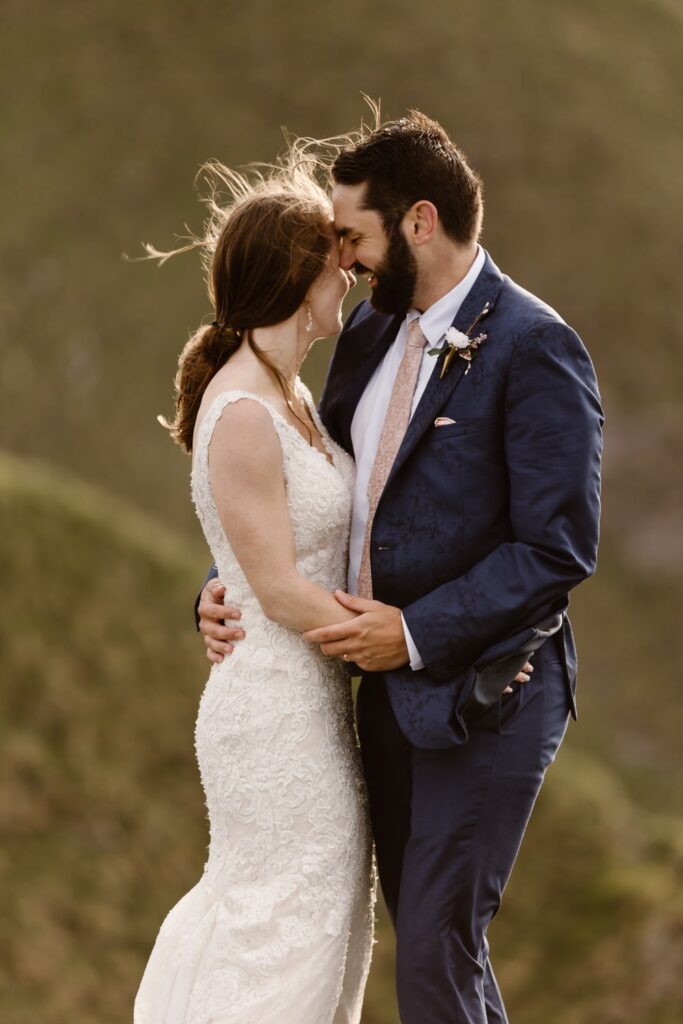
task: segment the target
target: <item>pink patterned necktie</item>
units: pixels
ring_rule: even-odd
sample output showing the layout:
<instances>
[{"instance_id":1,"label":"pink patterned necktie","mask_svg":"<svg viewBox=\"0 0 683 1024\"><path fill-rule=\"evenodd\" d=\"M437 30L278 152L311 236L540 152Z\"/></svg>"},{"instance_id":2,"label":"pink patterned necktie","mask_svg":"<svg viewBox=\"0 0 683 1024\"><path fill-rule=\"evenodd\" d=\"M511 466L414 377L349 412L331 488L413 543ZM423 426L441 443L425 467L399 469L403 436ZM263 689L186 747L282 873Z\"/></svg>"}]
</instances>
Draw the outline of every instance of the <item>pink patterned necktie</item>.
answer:
<instances>
[{"instance_id":1,"label":"pink patterned necktie","mask_svg":"<svg viewBox=\"0 0 683 1024\"><path fill-rule=\"evenodd\" d=\"M358 580L358 595L368 599L372 597L372 584L370 554L370 541L373 522L379 500L408 427L413 399L426 340L420 326L419 317L409 324L406 349L398 370L390 398L375 459L369 479L367 491L369 508Z\"/></svg>"}]
</instances>

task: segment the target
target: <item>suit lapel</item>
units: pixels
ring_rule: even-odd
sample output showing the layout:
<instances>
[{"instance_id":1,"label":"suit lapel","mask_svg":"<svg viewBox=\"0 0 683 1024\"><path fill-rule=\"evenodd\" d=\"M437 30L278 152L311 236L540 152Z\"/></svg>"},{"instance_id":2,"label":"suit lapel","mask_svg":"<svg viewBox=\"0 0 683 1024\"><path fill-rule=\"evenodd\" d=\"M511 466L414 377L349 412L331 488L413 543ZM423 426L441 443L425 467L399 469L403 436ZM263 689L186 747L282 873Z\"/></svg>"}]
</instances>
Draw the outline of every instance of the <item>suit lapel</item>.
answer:
<instances>
[{"instance_id":1,"label":"suit lapel","mask_svg":"<svg viewBox=\"0 0 683 1024\"><path fill-rule=\"evenodd\" d=\"M386 483L385 489L399 470L424 434L432 425L435 418L451 396L461 380L468 365L466 361L456 356L452 361L444 378L440 376L447 349L444 344L442 353L436 358L437 363L408 427ZM490 312L494 306L503 284L503 277L487 252L484 265L452 324L458 330L465 332L488 302ZM481 331L488 333L486 318L481 322ZM470 372L476 372L476 355ZM473 333L478 334L480 329L478 324Z\"/></svg>"},{"instance_id":2,"label":"suit lapel","mask_svg":"<svg viewBox=\"0 0 683 1024\"><path fill-rule=\"evenodd\" d=\"M360 329L364 325L359 325L358 333L359 337L354 339L356 357L353 362L350 384L347 400L351 407L351 417L371 378L398 334L402 321L401 317L390 317L383 329L373 338L360 334Z\"/></svg>"},{"instance_id":3,"label":"suit lapel","mask_svg":"<svg viewBox=\"0 0 683 1024\"><path fill-rule=\"evenodd\" d=\"M348 452L352 452L351 425L357 405L372 376L396 337L402 322L401 317L390 317L374 314L347 329L340 338L339 362L328 383L328 393L325 404L330 410L328 429L332 428L332 433Z\"/></svg>"}]
</instances>

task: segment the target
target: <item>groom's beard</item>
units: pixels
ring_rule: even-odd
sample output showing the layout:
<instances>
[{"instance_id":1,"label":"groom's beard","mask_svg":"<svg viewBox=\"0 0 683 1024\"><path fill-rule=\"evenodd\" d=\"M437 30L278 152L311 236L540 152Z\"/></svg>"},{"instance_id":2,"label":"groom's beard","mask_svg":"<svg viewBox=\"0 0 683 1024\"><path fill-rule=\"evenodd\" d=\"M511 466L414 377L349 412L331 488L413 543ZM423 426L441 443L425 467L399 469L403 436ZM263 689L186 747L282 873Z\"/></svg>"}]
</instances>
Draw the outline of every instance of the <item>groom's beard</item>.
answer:
<instances>
[{"instance_id":1,"label":"groom's beard","mask_svg":"<svg viewBox=\"0 0 683 1024\"><path fill-rule=\"evenodd\" d=\"M387 249L385 259L375 271L376 284L371 290L370 303L380 312L404 317L413 304L413 298L416 288L418 271L416 261L400 228L396 227L389 232L387 238Z\"/></svg>"}]
</instances>

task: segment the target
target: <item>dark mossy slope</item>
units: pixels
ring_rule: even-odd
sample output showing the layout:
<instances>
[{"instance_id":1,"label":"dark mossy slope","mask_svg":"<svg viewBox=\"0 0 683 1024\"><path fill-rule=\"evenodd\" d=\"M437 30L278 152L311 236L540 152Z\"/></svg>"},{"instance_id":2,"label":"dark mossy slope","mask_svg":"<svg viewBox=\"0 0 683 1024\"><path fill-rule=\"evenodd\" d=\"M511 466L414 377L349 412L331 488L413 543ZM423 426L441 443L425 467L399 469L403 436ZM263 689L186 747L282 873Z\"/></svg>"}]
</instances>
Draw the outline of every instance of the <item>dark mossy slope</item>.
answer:
<instances>
[{"instance_id":1,"label":"dark mossy slope","mask_svg":"<svg viewBox=\"0 0 683 1024\"><path fill-rule=\"evenodd\" d=\"M0 634L2 673L0 732L4 757L0 780L1 882L5 902L0 928L3 1021L12 1024L38 1020L43 1024L108 1024L129 1019L131 1001L155 933L166 911L200 878L208 838L202 794L194 757L192 728L207 669L191 625L191 602L200 555L124 505L46 470L4 456L0 461L0 568L4 597ZM682 836L677 822L636 809L612 774L568 748L551 770L492 938L496 966L518 1024L582 1024L590 1020L616 1024L631 1016L645 1024L672 1024L683 993L681 881ZM392 939L383 917L364 1019L369 1024L393 1023Z\"/></svg>"}]
</instances>

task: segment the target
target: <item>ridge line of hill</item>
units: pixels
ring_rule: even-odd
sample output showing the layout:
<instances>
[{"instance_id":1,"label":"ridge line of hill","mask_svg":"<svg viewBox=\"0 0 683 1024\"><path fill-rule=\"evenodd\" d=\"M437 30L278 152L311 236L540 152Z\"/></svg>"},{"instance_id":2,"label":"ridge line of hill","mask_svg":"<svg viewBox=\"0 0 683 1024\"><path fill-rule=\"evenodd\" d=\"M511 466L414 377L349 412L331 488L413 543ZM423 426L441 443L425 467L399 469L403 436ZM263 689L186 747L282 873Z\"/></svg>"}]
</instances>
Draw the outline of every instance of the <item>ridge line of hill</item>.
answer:
<instances>
[{"instance_id":1,"label":"ridge line of hill","mask_svg":"<svg viewBox=\"0 0 683 1024\"><path fill-rule=\"evenodd\" d=\"M61 468L57 469L40 460L16 456L0 450L0 492L8 492L30 494L59 504L83 520L102 523L127 542L159 561L171 561L184 569L203 565L208 555L198 545L186 540L175 530L121 497L83 480Z\"/></svg>"}]
</instances>

